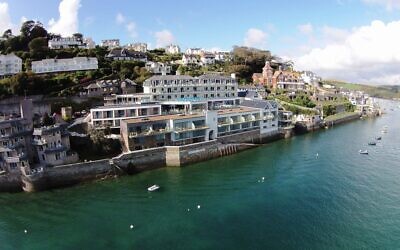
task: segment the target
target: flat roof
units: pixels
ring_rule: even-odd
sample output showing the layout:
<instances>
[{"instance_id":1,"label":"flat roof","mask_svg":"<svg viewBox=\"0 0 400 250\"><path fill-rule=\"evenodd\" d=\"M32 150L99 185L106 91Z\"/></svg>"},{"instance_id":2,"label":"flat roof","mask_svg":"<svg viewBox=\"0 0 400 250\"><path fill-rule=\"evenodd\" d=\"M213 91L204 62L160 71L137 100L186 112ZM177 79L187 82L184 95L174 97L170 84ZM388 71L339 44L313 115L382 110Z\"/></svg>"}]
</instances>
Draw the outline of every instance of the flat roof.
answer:
<instances>
[{"instance_id":1,"label":"flat roof","mask_svg":"<svg viewBox=\"0 0 400 250\"><path fill-rule=\"evenodd\" d=\"M195 114L182 114L164 115L150 116L142 118L134 118L122 120L124 122L129 123L127 124L138 123L153 122L158 121L173 120L188 119L192 118L205 117L205 115L203 114L197 113Z\"/></svg>"},{"instance_id":2,"label":"flat roof","mask_svg":"<svg viewBox=\"0 0 400 250\"><path fill-rule=\"evenodd\" d=\"M248 107L240 106L242 107L237 107L225 109L218 110L218 114L221 115L225 114L238 113L252 112L259 111L260 109Z\"/></svg>"},{"instance_id":3,"label":"flat roof","mask_svg":"<svg viewBox=\"0 0 400 250\"><path fill-rule=\"evenodd\" d=\"M156 102L150 102L148 103L141 103L123 104L117 104L101 106L96 107L91 109L92 110L104 110L122 108L138 108L142 107L143 108L147 108L157 106L157 107L161 105L160 104Z\"/></svg>"}]
</instances>

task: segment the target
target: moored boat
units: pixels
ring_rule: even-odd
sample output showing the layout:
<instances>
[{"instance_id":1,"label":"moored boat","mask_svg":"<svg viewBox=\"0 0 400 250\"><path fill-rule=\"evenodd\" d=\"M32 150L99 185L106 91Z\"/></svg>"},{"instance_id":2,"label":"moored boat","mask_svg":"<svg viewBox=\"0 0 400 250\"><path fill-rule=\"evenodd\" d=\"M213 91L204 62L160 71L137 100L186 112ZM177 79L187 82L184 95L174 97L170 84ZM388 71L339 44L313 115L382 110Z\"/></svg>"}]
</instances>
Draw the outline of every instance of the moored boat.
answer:
<instances>
[{"instance_id":1,"label":"moored boat","mask_svg":"<svg viewBox=\"0 0 400 250\"><path fill-rule=\"evenodd\" d=\"M359 150L359 153L362 154L367 155L368 153L368 151L366 150Z\"/></svg>"},{"instance_id":2,"label":"moored boat","mask_svg":"<svg viewBox=\"0 0 400 250\"><path fill-rule=\"evenodd\" d=\"M378 143L374 142L369 142L368 145L373 146L374 146Z\"/></svg>"},{"instance_id":3,"label":"moored boat","mask_svg":"<svg viewBox=\"0 0 400 250\"><path fill-rule=\"evenodd\" d=\"M147 190L150 192L152 192L157 190L161 187L157 185L152 185L150 188L149 186Z\"/></svg>"}]
</instances>

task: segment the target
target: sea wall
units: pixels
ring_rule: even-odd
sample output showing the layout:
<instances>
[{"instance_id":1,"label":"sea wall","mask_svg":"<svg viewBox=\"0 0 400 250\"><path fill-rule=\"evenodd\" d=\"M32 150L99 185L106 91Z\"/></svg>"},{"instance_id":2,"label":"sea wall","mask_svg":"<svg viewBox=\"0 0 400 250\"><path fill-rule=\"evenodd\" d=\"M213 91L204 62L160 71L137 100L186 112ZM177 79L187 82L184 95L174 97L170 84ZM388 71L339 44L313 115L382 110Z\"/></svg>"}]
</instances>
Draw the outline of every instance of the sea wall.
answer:
<instances>
[{"instance_id":1,"label":"sea wall","mask_svg":"<svg viewBox=\"0 0 400 250\"><path fill-rule=\"evenodd\" d=\"M46 168L41 172L36 173L29 175L22 175L22 187L24 191L29 192L39 191L54 188L69 186L86 181L95 179L99 179L109 175L114 175L121 174L118 168L111 165L109 159L102 160L86 162L64 165L59 166L50 168Z\"/></svg>"},{"instance_id":2,"label":"sea wall","mask_svg":"<svg viewBox=\"0 0 400 250\"><path fill-rule=\"evenodd\" d=\"M187 165L193 163L215 158L220 156L219 151L220 143L216 140L204 142L189 145L181 146L166 146L166 165L170 167Z\"/></svg>"},{"instance_id":3,"label":"sea wall","mask_svg":"<svg viewBox=\"0 0 400 250\"><path fill-rule=\"evenodd\" d=\"M0 175L0 192L18 192L22 191L22 185L21 176L16 174L11 174L13 175Z\"/></svg>"},{"instance_id":4,"label":"sea wall","mask_svg":"<svg viewBox=\"0 0 400 250\"><path fill-rule=\"evenodd\" d=\"M355 120L360 119L361 115L362 114L356 113L355 114L333 120L334 121L325 122L325 126L332 126L337 125L351 121Z\"/></svg>"},{"instance_id":5,"label":"sea wall","mask_svg":"<svg viewBox=\"0 0 400 250\"><path fill-rule=\"evenodd\" d=\"M148 149L137 151L122 154L112 159L113 163L124 170L128 173L132 173L144 171L146 170L158 168L166 166L166 147L160 147L158 148Z\"/></svg>"}]
</instances>

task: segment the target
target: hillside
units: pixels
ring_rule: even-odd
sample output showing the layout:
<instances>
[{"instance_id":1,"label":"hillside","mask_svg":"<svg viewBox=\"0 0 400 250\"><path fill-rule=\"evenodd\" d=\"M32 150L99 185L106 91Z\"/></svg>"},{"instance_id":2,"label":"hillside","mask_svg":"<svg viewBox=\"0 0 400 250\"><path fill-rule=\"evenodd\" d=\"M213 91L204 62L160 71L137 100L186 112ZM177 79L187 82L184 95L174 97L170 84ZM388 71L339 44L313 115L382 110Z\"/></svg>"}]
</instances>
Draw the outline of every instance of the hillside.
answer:
<instances>
[{"instance_id":1,"label":"hillside","mask_svg":"<svg viewBox=\"0 0 400 250\"><path fill-rule=\"evenodd\" d=\"M400 98L400 85L388 85L374 86L361 84L351 83L333 80L327 80L323 82L329 84L330 84L335 86L339 88L341 87L345 89L352 90L357 90L362 91L368 94L373 97L388 99Z\"/></svg>"}]
</instances>

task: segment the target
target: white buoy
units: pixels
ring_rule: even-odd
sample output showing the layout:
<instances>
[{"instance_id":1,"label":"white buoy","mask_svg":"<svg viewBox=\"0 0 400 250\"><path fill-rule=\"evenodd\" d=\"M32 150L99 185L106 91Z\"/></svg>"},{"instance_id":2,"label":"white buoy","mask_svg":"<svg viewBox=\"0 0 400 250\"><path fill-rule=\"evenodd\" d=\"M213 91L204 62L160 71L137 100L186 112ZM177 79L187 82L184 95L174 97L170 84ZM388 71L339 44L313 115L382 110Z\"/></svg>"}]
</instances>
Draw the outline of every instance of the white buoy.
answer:
<instances>
[{"instance_id":1,"label":"white buoy","mask_svg":"<svg viewBox=\"0 0 400 250\"><path fill-rule=\"evenodd\" d=\"M188 207L187 211L189 212L190 210Z\"/></svg>"},{"instance_id":2,"label":"white buoy","mask_svg":"<svg viewBox=\"0 0 400 250\"><path fill-rule=\"evenodd\" d=\"M133 229L134 227L135 226L131 224L130 227L130 229Z\"/></svg>"},{"instance_id":3,"label":"white buoy","mask_svg":"<svg viewBox=\"0 0 400 250\"><path fill-rule=\"evenodd\" d=\"M262 177L263 182L265 179L265 177Z\"/></svg>"},{"instance_id":4,"label":"white buoy","mask_svg":"<svg viewBox=\"0 0 400 250\"><path fill-rule=\"evenodd\" d=\"M26 235L28 231L25 229L24 232Z\"/></svg>"},{"instance_id":5,"label":"white buoy","mask_svg":"<svg viewBox=\"0 0 400 250\"><path fill-rule=\"evenodd\" d=\"M316 158L320 157L319 156L318 152L316 155Z\"/></svg>"},{"instance_id":6,"label":"white buoy","mask_svg":"<svg viewBox=\"0 0 400 250\"><path fill-rule=\"evenodd\" d=\"M197 205L197 209L200 209L202 207L199 205Z\"/></svg>"}]
</instances>

